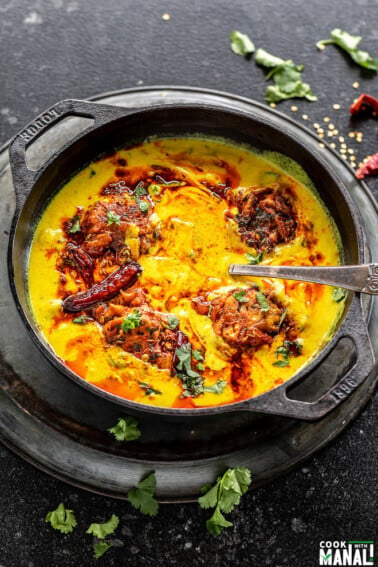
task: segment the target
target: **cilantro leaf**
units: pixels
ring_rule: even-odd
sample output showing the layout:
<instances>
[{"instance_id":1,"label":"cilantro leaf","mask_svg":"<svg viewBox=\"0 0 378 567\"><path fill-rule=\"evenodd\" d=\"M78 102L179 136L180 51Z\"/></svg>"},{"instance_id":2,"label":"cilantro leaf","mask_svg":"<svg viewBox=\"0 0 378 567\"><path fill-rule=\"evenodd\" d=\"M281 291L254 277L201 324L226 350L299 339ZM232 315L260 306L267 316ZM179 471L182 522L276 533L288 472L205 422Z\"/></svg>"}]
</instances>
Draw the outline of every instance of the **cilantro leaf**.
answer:
<instances>
[{"instance_id":1,"label":"cilantro leaf","mask_svg":"<svg viewBox=\"0 0 378 567\"><path fill-rule=\"evenodd\" d=\"M99 539L103 539L107 536L111 534L115 531L119 524L119 519L117 515L113 514L110 519L106 522L101 524L97 523L91 523L89 527L86 532L88 534L92 534Z\"/></svg>"},{"instance_id":2,"label":"cilantro leaf","mask_svg":"<svg viewBox=\"0 0 378 567\"><path fill-rule=\"evenodd\" d=\"M283 358L273 363L273 366L280 367L285 367L289 365L289 353L288 349L284 346L283 346L276 348L275 354L277 358L280 356Z\"/></svg>"},{"instance_id":3,"label":"cilantro leaf","mask_svg":"<svg viewBox=\"0 0 378 567\"><path fill-rule=\"evenodd\" d=\"M122 331L127 332L136 328L141 325L141 313L139 309L134 309L134 313L132 313L128 315L124 318L122 323L121 326Z\"/></svg>"},{"instance_id":4,"label":"cilantro leaf","mask_svg":"<svg viewBox=\"0 0 378 567\"><path fill-rule=\"evenodd\" d=\"M76 233L81 231L80 220L80 216L78 215L73 216L68 222L68 233Z\"/></svg>"},{"instance_id":5,"label":"cilantro leaf","mask_svg":"<svg viewBox=\"0 0 378 567\"><path fill-rule=\"evenodd\" d=\"M331 38L317 42L317 48L321 49L328 44L335 44L349 54L353 61L359 65L370 70L378 71L378 60L370 56L368 52L357 49L362 37L360 36L355 36L338 28L336 28L331 31Z\"/></svg>"},{"instance_id":6,"label":"cilantro leaf","mask_svg":"<svg viewBox=\"0 0 378 567\"><path fill-rule=\"evenodd\" d=\"M263 253L261 250L258 255L254 256L252 254L248 253L246 253L246 259L248 260L249 264L254 265L259 264L263 259Z\"/></svg>"},{"instance_id":7,"label":"cilantro leaf","mask_svg":"<svg viewBox=\"0 0 378 567\"><path fill-rule=\"evenodd\" d=\"M95 542L93 549L95 558L98 559L113 545L112 543L108 543L105 541L100 541L96 543Z\"/></svg>"},{"instance_id":8,"label":"cilantro leaf","mask_svg":"<svg viewBox=\"0 0 378 567\"><path fill-rule=\"evenodd\" d=\"M249 37L249 36L238 31L234 30L230 35L231 44L230 45L231 49L234 53L238 55L247 56L251 54L255 51L255 46Z\"/></svg>"},{"instance_id":9,"label":"cilantro leaf","mask_svg":"<svg viewBox=\"0 0 378 567\"><path fill-rule=\"evenodd\" d=\"M256 293L256 298L260 306L262 312L268 312L270 308L269 305L269 304L265 296L262 292L258 291Z\"/></svg>"},{"instance_id":10,"label":"cilantro leaf","mask_svg":"<svg viewBox=\"0 0 378 567\"><path fill-rule=\"evenodd\" d=\"M332 300L338 303L344 300L346 296L346 293L344 289L340 288L334 288L333 292L332 293Z\"/></svg>"},{"instance_id":11,"label":"cilantro leaf","mask_svg":"<svg viewBox=\"0 0 378 567\"><path fill-rule=\"evenodd\" d=\"M200 506L205 509L211 508L215 508L213 515L207 520L206 524L208 531L214 535L219 535L223 529L232 526L232 523L227 520L222 513L230 513L240 502L241 496L247 491L251 481L251 474L249 470L244 467L237 467L233 469L227 469L223 476L218 477L214 486L205 485L202 492L206 490L205 494L198 499Z\"/></svg>"},{"instance_id":12,"label":"cilantro leaf","mask_svg":"<svg viewBox=\"0 0 378 567\"><path fill-rule=\"evenodd\" d=\"M138 421L134 418L129 416L125 418L119 418L116 425L108 429L108 432L114 435L115 439L118 441L133 441L141 437L141 432L138 426Z\"/></svg>"},{"instance_id":13,"label":"cilantro leaf","mask_svg":"<svg viewBox=\"0 0 378 567\"><path fill-rule=\"evenodd\" d=\"M53 528L59 530L62 534L67 534L72 532L77 523L73 510L66 509L63 503L60 503L56 510L48 512L45 518L45 522L49 522Z\"/></svg>"},{"instance_id":14,"label":"cilantro leaf","mask_svg":"<svg viewBox=\"0 0 378 567\"><path fill-rule=\"evenodd\" d=\"M239 303L246 303L249 301L248 298L245 297L246 293L244 290L240 290L232 294Z\"/></svg>"},{"instance_id":15,"label":"cilantro leaf","mask_svg":"<svg viewBox=\"0 0 378 567\"><path fill-rule=\"evenodd\" d=\"M226 386L227 385L227 381L222 381L221 379L217 379L219 380L214 384L211 386L204 386L204 391L207 392L218 394L221 394Z\"/></svg>"},{"instance_id":16,"label":"cilantro leaf","mask_svg":"<svg viewBox=\"0 0 378 567\"><path fill-rule=\"evenodd\" d=\"M273 79L275 84L266 88L265 97L268 102L278 102L282 100L293 98L305 98L310 101L316 101L317 98L312 91L310 85L302 81L302 72L305 66L296 64L291 60L284 60L273 55L262 49L258 49L255 55L255 60L257 64L270 68L271 70L266 76L266 80Z\"/></svg>"},{"instance_id":17,"label":"cilantro leaf","mask_svg":"<svg viewBox=\"0 0 378 567\"><path fill-rule=\"evenodd\" d=\"M128 492L128 499L134 508L139 509L144 514L154 516L158 513L159 505L154 496L156 485L155 473L152 472L139 483L137 488L130 489Z\"/></svg>"},{"instance_id":18,"label":"cilantro leaf","mask_svg":"<svg viewBox=\"0 0 378 567\"><path fill-rule=\"evenodd\" d=\"M158 390L153 388L152 386L147 383L142 381L138 381L138 382L140 386L145 392L145 396L154 395L160 395L163 393L162 392Z\"/></svg>"},{"instance_id":19,"label":"cilantro leaf","mask_svg":"<svg viewBox=\"0 0 378 567\"><path fill-rule=\"evenodd\" d=\"M192 353L193 358L196 360L200 362L203 362L204 359L201 353L198 349L194 349Z\"/></svg>"},{"instance_id":20,"label":"cilantro leaf","mask_svg":"<svg viewBox=\"0 0 378 567\"><path fill-rule=\"evenodd\" d=\"M183 395L185 397L196 397L203 392L203 380L200 374L192 370L191 363L192 349L190 343L187 343L178 348L176 348L174 357L179 360L178 361L175 366L178 376L182 383Z\"/></svg>"},{"instance_id":21,"label":"cilantro leaf","mask_svg":"<svg viewBox=\"0 0 378 567\"><path fill-rule=\"evenodd\" d=\"M180 322L176 315L172 314L169 314L168 317L168 327L172 330L176 329L178 326Z\"/></svg>"},{"instance_id":22,"label":"cilantro leaf","mask_svg":"<svg viewBox=\"0 0 378 567\"><path fill-rule=\"evenodd\" d=\"M118 226L120 225L121 215L116 214L111 211L108 211L107 214L107 225L109 225L114 224Z\"/></svg>"},{"instance_id":23,"label":"cilantro leaf","mask_svg":"<svg viewBox=\"0 0 378 567\"><path fill-rule=\"evenodd\" d=\"M138 198L144 195L146 195L148 194L144 186L144 182L142 181L140 181L136 186L134 190L134 196L135 194Z\"/></svg>"},{"instance_id":24,"label":"cilantro leaf","mask_svg":"<svg viewBox=\"0 0 378 567\"><path fill-rule=\"evenodd\" d=\"M87 324L90 320L90 318L86 315L81 315L78 317L73 319L72 323L83 325Z\"/></svg>"}]
</instances>

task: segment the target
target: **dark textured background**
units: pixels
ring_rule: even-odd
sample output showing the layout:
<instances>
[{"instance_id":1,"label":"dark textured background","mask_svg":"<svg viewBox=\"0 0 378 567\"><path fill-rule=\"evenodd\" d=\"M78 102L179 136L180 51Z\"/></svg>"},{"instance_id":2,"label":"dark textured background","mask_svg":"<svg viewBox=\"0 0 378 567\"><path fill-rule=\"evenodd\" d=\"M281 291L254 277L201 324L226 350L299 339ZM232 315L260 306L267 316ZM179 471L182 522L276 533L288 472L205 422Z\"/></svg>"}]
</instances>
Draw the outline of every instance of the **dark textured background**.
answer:
<instances>
[{"instance_id":1,"label":"dark textured background","mask_svg":"<svg viewBox=\"0 0 378 567\"><path fill-rule=\"evenodd\" d=\"M178 84L220 89L264 101L264 72L253 63L232 54L228 46L228 35L233 28L249 33L256 43L277 55L305 64L304 79L308 81L319 98L318 102L290 101L280 104L279 109L302 122L302 113L309 114L308 126L328 115L343 136L350 130L348 107L358 92L366 91L377 96L377 79L352 64L336 47L329 46L321 53L314 47L317 40L327 37L331 28L338 27L363 36L363 47L378 56L378 22L376 1L366 0L333 2L322 0L316 2L257 0L189 0L144 1L130 0L98 2L94 0L1 0L0 5L0 140L4 142L37 114L60 99L69 97L86 98L102 92L141 85ZM151 520L140 515L126 503L85 493L46 476L5 449L0 447L0 567L88 566L96 564L91 551L91 537L83 533L91 521L105 521L114 512L122 520L115 545L100 561L105 565L145 565L184 566L209 565L294 566L305 567L318 565L318 546L321 539L373 539L377 534L377 436L378 399L377 394L359 417L339 438L300 469L262 489L245 495L239 508L232 516L235 525L216 540L205 531L206 514L197 504L162 506L158 517ZM44 523L45 513L61 501L76 511L79 526L70 536L63 536ZM370 120L357 125L364 134L362 144L349 144L355 149L358 160L377 151L377 122ZM378 183L372 178L368 185L378 196ZM331 106L336 102L342 105L337 113ZM360 81L360 90L352 88L353 81ZM162 20L163 13L170 13L170 21ZM290 111L293 104L299 107L297 114Z\"/></svg>"}]
</instances>

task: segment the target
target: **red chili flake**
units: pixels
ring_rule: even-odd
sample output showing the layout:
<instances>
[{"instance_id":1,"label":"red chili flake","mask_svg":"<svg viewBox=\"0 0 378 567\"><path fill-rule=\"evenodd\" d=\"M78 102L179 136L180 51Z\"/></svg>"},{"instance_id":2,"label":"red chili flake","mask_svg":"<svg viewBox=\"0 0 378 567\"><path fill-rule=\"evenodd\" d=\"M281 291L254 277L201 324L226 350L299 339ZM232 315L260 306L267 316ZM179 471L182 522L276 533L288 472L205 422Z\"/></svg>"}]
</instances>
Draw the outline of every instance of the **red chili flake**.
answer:
<instances>
[{"instance_id":1,"label":"red chili flake","mask_svg":"<svg viewBox=\"0 0 378 567\"><path fill-rule=\"evenodd\" d=\"M378 153L376 153L369 158L360 168L356 170L356 175L358 179L362 179L366 176L371 175L377 175L378 173Z\"/></svg>"},{"instance_id":2,"label":"red chili flake","mask_svg":"<svg viewBox=\"0 0 378 567\"><path fill-rule=\"evenodd\" d=\"M352 115L363 114L376 117L378 113L378 100L372 96L367 94L361 94L356 101L352 104L350 108L350 112Z\"/></svg>"}]
</instances>

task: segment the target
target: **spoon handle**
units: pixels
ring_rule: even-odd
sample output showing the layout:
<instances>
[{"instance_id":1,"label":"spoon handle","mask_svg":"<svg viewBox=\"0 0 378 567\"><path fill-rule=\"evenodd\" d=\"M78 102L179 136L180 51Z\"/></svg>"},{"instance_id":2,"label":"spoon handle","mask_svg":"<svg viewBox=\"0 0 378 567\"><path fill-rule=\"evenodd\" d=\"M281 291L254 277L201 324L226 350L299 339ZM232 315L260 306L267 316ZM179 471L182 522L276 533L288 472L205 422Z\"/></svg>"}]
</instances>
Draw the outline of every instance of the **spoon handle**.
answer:
<instances>
[{"instance_id":1,"label":"spoon handle","mask_svg":"<svg viewBox=\"0 0 378 567\"><path fill-rule=\"evenodd\" d=\"M378 295L378 263L371 263L369 264L357 265L321 267L303 266L285 266L245 265L233 264L229 266L229 273L233 275L254 276L304 281L324 284L373 295Z\"/></svg>"}]
</instances>

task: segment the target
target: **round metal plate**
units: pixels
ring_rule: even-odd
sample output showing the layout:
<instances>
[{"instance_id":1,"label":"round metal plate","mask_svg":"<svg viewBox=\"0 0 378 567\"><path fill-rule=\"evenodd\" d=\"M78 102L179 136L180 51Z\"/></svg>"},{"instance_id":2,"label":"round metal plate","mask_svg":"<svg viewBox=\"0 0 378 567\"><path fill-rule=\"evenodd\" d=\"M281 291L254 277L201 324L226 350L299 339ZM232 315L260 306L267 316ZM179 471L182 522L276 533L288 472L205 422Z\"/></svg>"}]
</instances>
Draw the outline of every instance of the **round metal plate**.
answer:
<instances>
[{"instance_id":1,"label":"round metal plate","mask_svg":"<svg viewBox=\"0 0 378 567\"><path fill-rule=\"evenodd\" d=\"M255 420L249 416L237 417L229 415L228 433L223 435L212 421L208 437L199 436L196 427L151 416L139 421L143 434L140 442L117 444L106 431L122 414L120 407L97 397L68 380L49 364L32 342L19 317L10 292L6 269L7 237L15 203L6 145L0 152L0 220L4 233L0 243L0 320L0 438L10 448L42 470L74 485L113 497L126 498L128 489L136 484L148 472L155 469L157 480L157 496L160 501L186 501L198 497L201 486L229 466L246 466L254 472L254 488L265 483L295 467L337 435L358 413L374 391L377 379L375 372L338 408L320 421L312 423L284 418L267 417ZM115 105L137 108L163 102L210 102L230 108L245 110L258 107L262 112L273 112L267 107L237 96L205 90L182 87L151 87L101 95L95 100ZM336 153L326 146L327 159L338 172L360 209L373 261L378 261L377 206L374 199L364 184L357 181L352 171ZM35 168L86 126L81 119L74 118L59 124L33 145L29 152L29 163ZM378 299L373 299L371 306L369 331L376 356L378 356ZM316 148L319 141L312 133L282 114L281 118Z\"/></svg>"}]
</instances>

